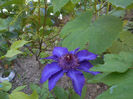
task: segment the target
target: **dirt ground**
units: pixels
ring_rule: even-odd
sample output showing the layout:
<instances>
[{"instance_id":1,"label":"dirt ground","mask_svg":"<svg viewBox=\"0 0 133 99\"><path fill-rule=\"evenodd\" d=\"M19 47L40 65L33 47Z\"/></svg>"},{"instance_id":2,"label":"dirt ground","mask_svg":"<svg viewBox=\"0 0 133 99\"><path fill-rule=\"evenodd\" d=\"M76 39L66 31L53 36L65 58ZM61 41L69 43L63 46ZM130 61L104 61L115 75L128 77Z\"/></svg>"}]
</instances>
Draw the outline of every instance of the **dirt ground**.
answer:
<instances>
[{"instance_id":1,"label":"dirt ground","mask_svg":"<svg viewBox=\"0 0 133 99\"><path fill-rule=\"evenodd\" d=\"M24 89L24 92L29 94L30 92L31 94L31 91L29 87L30 82L31 83L34 83L39 84L39 81L41 76L41 72L44 66L42 66L42 69L39 69L39 65L34 56L31 57L18 59L16 61L17 65L16 63L14 69L16 71L16 75L12 82L13 86L12 90L13 89L14 89L19 86L23 85L27 85L27 88ZM104 91L107 90L108 87L106 85L102 84L86 84L87 88L87 94L85 99L95 99L97 95L98 95ZM67 89L69 85L70 87L70 82L68 77L64 76L57 84L57 85L62 87L66 89L66 87Z\"/></svg>"}]
</instances>

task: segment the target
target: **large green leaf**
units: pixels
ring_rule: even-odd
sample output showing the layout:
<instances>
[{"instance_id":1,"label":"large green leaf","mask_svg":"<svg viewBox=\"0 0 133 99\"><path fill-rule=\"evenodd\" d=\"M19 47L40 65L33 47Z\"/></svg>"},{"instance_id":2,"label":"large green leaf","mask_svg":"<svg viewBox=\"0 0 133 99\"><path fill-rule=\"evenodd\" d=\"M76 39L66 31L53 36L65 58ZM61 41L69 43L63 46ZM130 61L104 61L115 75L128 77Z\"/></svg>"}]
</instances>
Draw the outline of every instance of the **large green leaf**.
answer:
<instances>
[{"instance_id":1,"label":"large green leaf","mask_svg":"<svg viewBox=\"0 0 133 99\"><path fill-rule=\"evenodd\" d=\"M53 7L53 11L55 14L58 10L59 12L61 8L66 4L68 4L66 3L70 0L52 0Z\"/></svg>"},{"instance_id":2,"label":"large green leaf","mask_svg":"<svg viewBox=\"0 0 133 99\"><path fill-rule=\"evenodd\" d=\"M100 78L100 82L102 82L110 86L117 84L124 82L122 81L132 80L133 70L131 69L126 72L124 73L115 73L117 72L113 73L112 73L106 76L101 79Z\"/></svg>"},{"instance_id":3,"label":"large green leaf","mask_svg":"<svg viewBox=\"0 0 133 99\"><path fill-rule=\"evenodd\" d=\"M84 48L86 43L88 42L88 46L89 51L99 54L101 54L103 52L113 44L111 43L115 40L122 29L122 23L120 19L116 17L112 16L103 16L101 17L93 23L91 25L90 23L91 17L88 17L87 13L80 16L85 16L76 20L76 18L74 21L70 22L64 26L63 30L60 32L66 36L65 34L67 34L72 33L66 37L63 41L62 43L63 45L71 50L72 50L78 47L83 48ZM85 21L87 22L84 22Z\"/></svg>"},{"instance_id":4,"label":"large green leaf","mask_svg":"<svg viewBox=\"0 0 133 99\"><path fill-rule=\"evenodd\" d=\"M88 80L88 83L96 83L101 82L110 86L117 84L119 84L123 82L124 81L131 80L132 79L133 71L132 69L129 69L129 70L123 73L119 73L115 72L111 73L102 73L93 77L93 78Z\"/></svg>"},{"instance_id":5,"label":"large green leaf","mask_svg":"<svg viewBox=\"0 0 133 99\"><path fill-rule=\"evenodd\" d=\"M74 2L74 4L80 2L80 0L71 0L73 4Z\"/></svg>"},{"instance_id":6,"label":"large green leaf","mask_svg":"<svg viewBox=\"0 0 133 99\"><path fill-rule=\"evenodd\" d=\"M133 97L133 93L132 95L133 89L133 84L132 86L133 82L133 76L132 79L128 80L126 80L123 82L119 84L114 85L111 87L105 92L99 95L96 99L132 99Z\"/></svg>"},{"instance_id":7,"label":"large green leaf","mask_svg":"<svg viewBox=\"0 0 133 99\"><path fill-rule=\"evenodd\" d=\"M122 52L118 55L119 54L106 54L104 57L104 59L105 63L103 64L101 64L90 69L90 70L94 71L109 72L109 73L114 72L121 72L121 73L126 71L128 68L132 67L133 62L132 58L133 60L133 53L129 52Z\"/></svg>"},{"instance_id":8,"label":"large green leaf","mask_svg":"<svg viewBox=\"0 0 133 99\"><path fill-rule=\"evenodd\" d=\"M132 45L133 39L133 34L131 32L127 31L124 31L120 33L119 38L118 40L114 41L112 45L108 50L109 52L114 53L118 53L122 51L128 51L133 52L133 43Z\"/></svg>"},{"instance_id":9,"label":"large green leaf","mask_svg":"<svg viewBox=\"0 0 133 99\"><path fill-rule=\"evenodd\" d=\"M133 4L133 0L106 0L108 1L117 7L125 8L132 4Z\"/></svg>"},{"instance_id":10,"label":"large green leaf","mask_svg":"<svg viewBox=\"0 0 133 99\"><path fill-rule=\"evenodd\" d=\"M77 35L81 33L78 31L83 31L88 27L91 22L92 16L92 11L90 11L88 12L82 13L82 14L78 16L73 20L69 22L65 25L61 31L61 37L63 37L63 38L69 34L74 33Z\"/></svg>"}]
</instances>

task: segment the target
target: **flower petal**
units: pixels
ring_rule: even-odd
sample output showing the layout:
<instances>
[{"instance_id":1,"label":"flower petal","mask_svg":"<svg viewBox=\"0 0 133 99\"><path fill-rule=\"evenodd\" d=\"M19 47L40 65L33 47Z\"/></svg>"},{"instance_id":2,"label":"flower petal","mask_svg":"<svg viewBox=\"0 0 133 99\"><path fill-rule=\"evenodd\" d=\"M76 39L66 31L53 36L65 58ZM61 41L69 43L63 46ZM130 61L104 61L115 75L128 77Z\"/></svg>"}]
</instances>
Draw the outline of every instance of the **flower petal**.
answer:
<instances>
[{"instance_id":1,"label":"flower petal","mask_svg":"<svg viewBox=\"0 0 133 99\"><path fill-rule=\"evenodd\" d=\"M61 67L59 67L57 62L52 62L52 63L45 66L42 72L41 79L40 78L40 83L43 83L47 80L54 74L62 70Z\"/></svg>"},{"instance_id":2,"label":"flower petal","mask_svg":"<svg viewBox=\"0 0 133 99\"><path fill-rule=\"evenodd\" d=\"M72 82L75 92L81 96L82 89L85 83L85 79L83 74L82 73L82 72L75 70L69 70L71 71L67 72L67 76L71 78Z\"/></svg>"},{"instance_id":3,"label":"flower petal","mask_svg":"<svg viewBox=\"0 0 133 99\"><path fill-rule=\"evenodd\" d=\"M80 66L76 68L78 69L92 74L92 75L96 75L100 73L100 72L89 71L89 69L93 67L93 66L90 62L86 61L82 61L84 62L80 62Z\"/></svg>"},{"instance_id":4,"label":"flower petal","mask_svg":"<svg viewBox=\"0 0 133 99\"><path fill-rule=\"evenodd\" d=\"M53 56L46 57L44 58L40 58L43 59L51 59L57 61L58 59L58 57L53 55Z\"/></svg>"},{"instance_id":5,"label":"flower petal","mask_svg":"<svg viewBox=\"0 0 133 99\"><path fill-rule=\"evenodd\" d=\"M76 52L81 48L77 48L74 50L69 52L72 54L76 54Z\"/></svg>"},{"instance_id":6,"label":"flower petal","mask_svg":"<svg viewBox=\"0 0 133 99\"><path fill-rule=\"evenodd\" d=\"M77 67L77 69L84 70L82 71L88 72L90 68L94 67L93 66L90 62L86 61L82 61L81 63L80 61L80 66Z\"/></svg>"},{"instance_id":7,"label":"flower petal","mask_svg":"<svg viewBox=\"0 0 133 99\"><path fill-rule=\"evenodd\" d=\"M49 91L51 91L54 87L55 86L57 81L63 76L64 72L63 71L59 71L61 72L58 72L50 77L49 80Z\"/></svg>"},{"instance_id":8,"label":"flower petal","mask_svg":"<svg viewBox=\"0 0 133 99\"><path fill-rule=\"evenodd\" d=\"M68 53L68 49L63 47L55 47L53 51L53 55L58 57L62 57L60 56L64 55Z\"/></svg>"},{"instance_id":9,"label":"flower petal","mask_svg":"<svg viewBox=\"0 0 133 99\"><path fill-rule=\"evenodd\" d=\"M96 59L97 55L87 51L88 50L82 50L80 51L76 54L80 62L81 61L88 60L92 60Z\"/></svg>"}]
</instances>

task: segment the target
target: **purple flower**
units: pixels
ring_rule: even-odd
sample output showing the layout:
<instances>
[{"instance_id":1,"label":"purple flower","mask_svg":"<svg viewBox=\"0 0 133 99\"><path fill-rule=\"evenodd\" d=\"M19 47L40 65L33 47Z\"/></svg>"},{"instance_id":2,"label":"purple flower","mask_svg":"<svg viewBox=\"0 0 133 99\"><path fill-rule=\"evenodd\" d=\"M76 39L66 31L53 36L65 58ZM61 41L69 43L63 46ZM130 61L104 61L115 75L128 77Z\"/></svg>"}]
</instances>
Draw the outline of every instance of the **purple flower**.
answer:
<instances>
[{"instance_id":1,"label":"purple flower","mask_svg":"<svg viewBox=\"0 0 133 99\"><path fill-rule=\"evenodd\" d=\"M73 51L71 51L69 52L67 48L61 47L55 47L53 51L53 55L49 57L48 57L42 59L51 59L55 61L50 64L47 64L44 68L42 72L42 77L41 75L40 83L44 83L47 80L49 80L49 90L51 91L54 87L55 86L57 81L62 77L65 72L67 76L71 78L74 90L75 90L75 92L81 96L82 89L84 85L85 81L85 79L83 73L80 71L84 71L90 73L94 75L98 74L100 72L97 72L89 71L90 68L94 66L87 60L92 60L96 59L97 55L87 51L88 50L84 50L78 51L80 49L78 48Z\"/></svg>"}]
</instances>

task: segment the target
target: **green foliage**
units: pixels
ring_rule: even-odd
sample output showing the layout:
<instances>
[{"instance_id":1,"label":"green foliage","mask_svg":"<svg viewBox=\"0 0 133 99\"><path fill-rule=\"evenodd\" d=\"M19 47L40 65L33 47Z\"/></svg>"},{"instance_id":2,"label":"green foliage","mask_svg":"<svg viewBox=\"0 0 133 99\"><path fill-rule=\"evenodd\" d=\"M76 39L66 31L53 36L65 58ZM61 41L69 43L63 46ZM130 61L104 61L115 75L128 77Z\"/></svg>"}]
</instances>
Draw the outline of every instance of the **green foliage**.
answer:
<instances>
[{"instance_id":1,"label":"green foliage","mask_svg":"<svg viewBox=\"0 0 133 99\"><path fill-rule=\"evenodd\" d=\"M0 98L3 99L9 99L8 94L6 92L0 91Z\"/></svg>"},{"instance_id":2,"label":"green foliage","mask_svg":"<svg viewBox=\"0 0 133 99\"><path fill-rule=\"evenodd\" d=\"M133 78L129 80L126 80L123 82L119 84L114 85L108 89L108 90L97 97L96 99L132 99L133 95L132 93L133 89L133 85L132 87L133 82Z\"/></svg>"},{"instance_id":3,"label":"green foliage","mask_svg":"<svg viewBox=\"0 0 133 99\"><path fill-rule=\"evenodd\" d=\"M42 0L36 0L38 1L30 0L0 0L0 55L0 59L4 59L5 57L11 61L16 55L21 54L20 48L25 51L26 55L35 55L37 59L42 58L48 56L49 51L55 46L63 46L69 48L70 51L78 47L82 49L88 49L89 51L99 55L98 59L92 62L95 66L89 70L102 72L95 76L89 75L84 73L89 83L97 83L101 82L108 85L110 88L105 92L98 96L97 99L132 99L133 95L132 94L133 89L132 85L133 81L133 72L132 68L133 64L133 43L132 25L130 26L131 28L128 27L125 22L133 20L125 17L129 15L128 14L133 7L133 0L85 0L51 0L51 3L47 3ZM72 99L85 99L86 93L86 85L83 89L81 97L76 94L73 90L64 90L63 88L55 87L51 94L48 89L48 82L44 83L40 88L38 85L32 84L30 86L33 92L31 96L19 91L26 87L25 86L21 86L12 91L9 95L12 84L7 82L0 83L1 87L0 88L0 99L56 99L64 99L62 98L68 99L69 97ZM58 18L61 13L64 19L62 20ZM41 63L45 64L48 62L41 59ZM59 37L59 33L61 37L61 41ZM17 39L18 41L13 42ZM55 13L52 15L53 11ZM26 43L30 42L30 44ZM27 44L27 46L23 45ZM130 30L131 32L127 31Z\"/></svg>"},{"instance_id":4,"label":"green foliage","mask_svg":"<svg viewBox=\"0 0 133 99\"><path fill-rule=\"evenodd\" d=\"M10 58L14 56L22 53L21 51L17 50L17 49L22 47L27 43L29 42L24 40L18 40L20 41L16 41L11 45L10 50L8 50L5 56L5 57L9 57Z\"/></svg>"},{"instance_id":5,"label":"green foliage","mask_svg":"<svg viewBox=\"0 0 133 99\"><path fill-rule=\"evenodd\" d=\"M70 0L52 0L53 6L53 12L56 13L57 11L61 11L59 10Z\"/></svg>"},{"instance_id":6,"label":"green foliage","mask_svg":"<svg viewBox=\"0 0 133 99\"><path fill-rule=\"evenodd\" d=\"M0 88L0 90L8 92L6 91L9 91L11 89L12 85L10 82L6 81L5 81L1 83L0 84L1 85L3 86Z\"/></svg>"},{"instance_id":7,"label":"green foliage","mask_svg":"<svg viewBox=\"0 0 133 99\"><path fill-rule=\"evenodd\" d=\"M54 99L54 97L49 91L48 86L48 82L45 82L41 88L35 84L31 84L30 87L32 90L36 90L37 94L38 92L39 98L40 99Z\"/></svg>"},{"instance_id":8,"label":"green foliage","mask_svg":"<svg viewBox=\"0 0 133 99\"><path fill-rule=\"evenodd\" d=\"M67 92L62 88L56 86L54 89L54 93L58 99L68 99L68 92Z\"/></svg>"},{"instance_id":9,"label":"green foliage","mask_svg":"<svg viewBox=\"0 0 133 99\"><path fill-rule=\"evenodd\" d=\"M28 44L28 41L22 40L17 40L19 41L16 41L11 45L11 49L17 49L23 47L27 42Z\"/></svg>"},{"instance_id":10,"label":"green foliage","mask_svg":"<svg viewBox=\"0 0 133 99\"><path fill-rule=\"evenodd\" d=\"M25 3L25 0L9 0L4 3L0 5L0 9L1 8L8 6L12 4L21 4Z\"/></svg>"},{"instance_id":11,"label":"green foliage","mask_svg":"<svg viewBox=\"0 0 133 99\"><path fill-rule=\"evenodd\" d=\"M101 17L93 23L89 22L91 21L91 13L88 13L90 17L88 21L88 17L87 13L84 13L78 18L73 21L66 24L61 32L64 35L68 35L68 33L72 33L64 39L62 43L62 45L70 49L71 50L76 48L80 46L80 48L85 48L85 43L86 45L88 41L89 48L88 46L89 51L99 54L100 54L106 50L106 49L110 47L112 43L117 37L122 29L122 22L117 18L113 16L103 16Z\"/></svg>"},{"instance_id":12,"label":"green foliage","mask_svg":"<svg viewBox=\"0 0 133 99\"><path fill-rule=\"evenodd\" d=\"M12 92L17 92L22 90L27 86L25 85L21 86L20 86L13 90Z\"/></svg>"},{"instance_id":13,"label":"green foliage","mask_svg":"<svg viewBox=\"0 0 133 99\"><path fill-rule=\"evenodd\" d=\"M127 1L123 0L106 0L108 1L117 7L126 8L131 5L133 4L133 0L125 0Z\"/></svg>"},{"instance_id":14,"label":"green foliage","mask_svg":"<svg viewBox=\"0 0 133 99\"><path fill-rule=\"evenodd\" d=\"M9 96L10 99L15 99L19 97L19 99L39 99L38 96L38 95L35 90L30 96L22 92L12 92Z\"/></svg>"},{"instance_id":15,"label":"green foliage","mask_svg":"<svg viewBox=\"0 0 133 99\"><path fill-rule=\"evenodd\" d=\"M104 55L104 62L106 63L102 64L99 64L99 65L92 68L90 70L94 71L109 72L121 72L121 73L126 71L128 68L132 67L133 62L132 58L133 60L133 53L129 52L121 52L119 55L115 54L108 54Z\"/></svg>"},{"instance_id":16,"label":"green foliage","mask_svg":"<svg viewBox=\"0 0 133 99\"><path fill-rule=\"evenodd\" d=\"M118 40L114 41L112 45L108 50L109 52L114 53L119 53L121 51L128 51L133 52L133 45L132 44L133 40L133 36L131 32L127 31L124 31L120 33L119 38Z\"/></svg>"},{"instance_id":17,"label":"green foliage","mask_svg":"<svg viewBox=\"0 0 133 99\"><path fill-rule=\"evenodd\" d=\"M74 4L80 2L80 0L71 0L73 4L74 2Z\"/></svg>"},{"instance_id":18,"label":"green foliage","mask_svg":"<svg viewBox=\"0 0 133 99\"><path fill-rule=\"evenodd\" d=\"M9 25L8 19L1 19L0 17L0 33L4 31L6 31L7 27L8 29L8 23Z\"/></svg>"}]
</instances>

